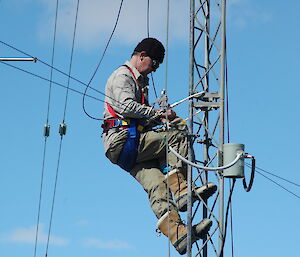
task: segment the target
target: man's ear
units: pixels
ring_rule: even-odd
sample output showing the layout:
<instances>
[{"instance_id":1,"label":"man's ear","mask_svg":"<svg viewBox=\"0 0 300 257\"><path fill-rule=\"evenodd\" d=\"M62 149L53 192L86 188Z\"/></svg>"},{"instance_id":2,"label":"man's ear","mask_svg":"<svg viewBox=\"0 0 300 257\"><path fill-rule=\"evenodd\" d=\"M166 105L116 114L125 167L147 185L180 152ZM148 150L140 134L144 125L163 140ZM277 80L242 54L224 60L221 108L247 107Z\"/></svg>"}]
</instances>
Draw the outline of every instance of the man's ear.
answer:
<instances>
[{"instance_id":1,"label":"man's ear","mask_svg":"<svg viewBox=\"0 0 300 257\"><path fill-rule=\"evenodd\" d=\"M143 60L145 56L146 58L147 55L145 51L141 51L143 52L140 52L140 56L141 60Z\"/></svg>"}]
</instances>

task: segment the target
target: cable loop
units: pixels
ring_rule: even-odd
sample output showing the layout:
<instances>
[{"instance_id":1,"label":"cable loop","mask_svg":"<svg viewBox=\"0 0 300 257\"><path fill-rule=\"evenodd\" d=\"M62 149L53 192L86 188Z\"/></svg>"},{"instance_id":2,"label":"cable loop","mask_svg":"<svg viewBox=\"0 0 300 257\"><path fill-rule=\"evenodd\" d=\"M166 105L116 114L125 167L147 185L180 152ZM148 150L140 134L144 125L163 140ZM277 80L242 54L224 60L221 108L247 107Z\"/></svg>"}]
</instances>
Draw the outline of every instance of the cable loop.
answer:
<instances>
[{"instance_id":1,"label":"cable loop","mask_svg":"<svg viewBox=\"0 0 300 257\"><path fill-rule=\"evenodd\" d=\"M248 155L244 155L244 158L250 158L252 159L251 170L251 174L250 178L249 185L247 185L245 176L242 181L243 182L243 186L246 192L249 192L251 190L254 180L256 165L256 161L254 157L255 156Z\"/></svg>"}]
</instances>

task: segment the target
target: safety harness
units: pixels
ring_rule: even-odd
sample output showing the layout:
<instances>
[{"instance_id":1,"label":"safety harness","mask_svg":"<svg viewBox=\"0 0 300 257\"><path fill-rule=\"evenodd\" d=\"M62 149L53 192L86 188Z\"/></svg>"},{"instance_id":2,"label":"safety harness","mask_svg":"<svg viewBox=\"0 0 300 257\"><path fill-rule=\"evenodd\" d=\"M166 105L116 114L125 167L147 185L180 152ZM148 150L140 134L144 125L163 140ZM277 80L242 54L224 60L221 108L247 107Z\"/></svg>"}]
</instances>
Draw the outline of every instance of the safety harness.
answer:
<instances>
[{"instance_id":1,"label":"safety harness","mask_svg":"<svg viewBox=\"0 0 300 257\"><path fill-rule=\"evenodd\" d=\"M105 133L112 128L123 129L127 129L127 133L128 137L123 147L118 159L117 163L120 167L129 172L135 165L138 152L138 149L140 133L144 127L139 119L121 119L114 110L109 103L106 102L106 106L108 111L114 118L114 119L105 120L103 126L102 126ZM133 76L135 82L138 86L141 93L141 104L145 104L145 97L143 93L142 89L134 73L130 67L126 65L123 65L130 71Z\"/></svg>"}]
</instances>

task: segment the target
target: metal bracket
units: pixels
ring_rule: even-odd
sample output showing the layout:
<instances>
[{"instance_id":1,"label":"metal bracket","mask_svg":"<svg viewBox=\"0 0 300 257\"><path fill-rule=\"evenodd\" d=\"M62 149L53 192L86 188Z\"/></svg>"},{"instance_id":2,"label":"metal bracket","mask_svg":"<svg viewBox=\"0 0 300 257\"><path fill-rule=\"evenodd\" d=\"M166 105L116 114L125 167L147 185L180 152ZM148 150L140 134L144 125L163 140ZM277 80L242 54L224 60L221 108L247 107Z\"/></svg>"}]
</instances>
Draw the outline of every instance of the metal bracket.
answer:
<instances>
[{"instance_id":1,"label":"metal bracket","mask_svg":"<svg viewBox=\"0 0 300 257\"><path fill-rule=\"evenodd\" d=\"M220 97L218 92L207 92L197 98L199 100L203 102L194 102L194 107L197 109L201 109L202 111L206 111L215 110L219 108L220 108L220 103L217 101L221 98Z\"/></svg>"}]
</instances>

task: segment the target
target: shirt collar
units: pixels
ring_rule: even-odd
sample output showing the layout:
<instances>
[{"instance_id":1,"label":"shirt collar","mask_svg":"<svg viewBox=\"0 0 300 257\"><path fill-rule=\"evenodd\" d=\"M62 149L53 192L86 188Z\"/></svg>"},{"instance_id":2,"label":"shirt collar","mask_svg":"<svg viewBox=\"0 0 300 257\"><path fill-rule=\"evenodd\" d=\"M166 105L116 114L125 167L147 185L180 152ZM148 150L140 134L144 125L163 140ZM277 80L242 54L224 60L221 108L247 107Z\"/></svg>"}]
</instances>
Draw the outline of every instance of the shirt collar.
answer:
<instances>
[{"instance_id":1,"label":"shirt collar","mask_svg":"<svg viewBox=\"0 0 300 257\"><path fill-rule=\"evenodd\" d=\"M126 65L131 68L137 80L143 80L143 77L141 73L140 75L140 72L128 61L126 61L125 64Z\"/></svg>"}]
</instances>

